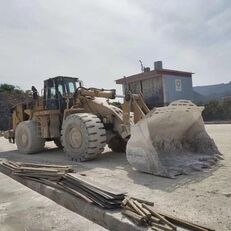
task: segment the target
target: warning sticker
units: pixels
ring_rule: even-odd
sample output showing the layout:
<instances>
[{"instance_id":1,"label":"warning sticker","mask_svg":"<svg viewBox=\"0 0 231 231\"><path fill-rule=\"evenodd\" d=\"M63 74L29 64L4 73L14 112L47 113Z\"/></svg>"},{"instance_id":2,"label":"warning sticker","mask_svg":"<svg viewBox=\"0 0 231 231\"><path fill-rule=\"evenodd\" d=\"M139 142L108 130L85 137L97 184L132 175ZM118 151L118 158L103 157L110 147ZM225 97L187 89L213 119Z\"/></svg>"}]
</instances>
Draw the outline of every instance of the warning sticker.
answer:
<instances>
[{"instance_id":1,"label":"warning sticker","mask_svg":"<svg viewBox=\"0 0 231 231\"><path fill-rule=\"evenodd\" d=\"M181 79L176 79L175 81L175 85L176 91L182 91L182 86Z\"/></svg>"}]
</instances>

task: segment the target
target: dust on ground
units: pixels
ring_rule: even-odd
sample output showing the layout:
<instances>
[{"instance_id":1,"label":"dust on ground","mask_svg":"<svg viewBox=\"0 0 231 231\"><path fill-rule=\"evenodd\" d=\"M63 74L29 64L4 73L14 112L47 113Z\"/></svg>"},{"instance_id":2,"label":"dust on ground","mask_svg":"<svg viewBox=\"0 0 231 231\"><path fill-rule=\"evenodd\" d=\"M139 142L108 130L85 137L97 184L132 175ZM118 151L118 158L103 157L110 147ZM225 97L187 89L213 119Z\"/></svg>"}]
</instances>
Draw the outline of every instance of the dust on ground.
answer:
<instances>
[{"instance_id":1,"label":"dust on ground","mask_svg":"<svg viewBox=\"0 0 231 231\"><path fill-rule=\"evenodd\" d=\"M86 174L87 177L97 182L114 187L118 187L123 190L134 196L149 200L154 202L157 209L166 213L218 230L226 231L231 230L231 136L231 124L221 125L205 125L209 134L215 141L221 153L224 153L224 159L215 168L201 172L195 172L190 175L184 175L180 176L175 179L169 179L138 172L133 170L126 160L125 153L114 153L107 149L103 155L98 159L90 162L80 163L74 163L69 160L61 150L56 149L52 143L47 145L48 149L42 153L31 155L25 155L17 153L15 145L8 144L7 140L0 138L0 158L6 158L15 161L42 163L71 164L79 172ZM27 230L35 230L29 219L25 219L28 215L31 219L40 210L40 216L35 219L42 223L44 219L48 222L50 222L62 228L54 230L73 230L73 224L88 222L89 230L100 230L101 228L86 220L71 212L72 216L65 215L67 210L34 192L26 196L22 193L14 197L10 197L10 193L9 189L11 179L6 178L1 182L0 195L0 209L5 209L4 216L13 217L8 220L0 218L0 226L10 227L4 230L19 230L13 224L19 223L24 227L31 227ZM49 201L50 203L46 202L44 208L38 210L35 208L30 210L34 205L28 202L39 196L40 198L38 204L43 204L42 201ZM27 207L23 207L24 203L19 203L20 199L28 200ZM65 217L66 226L58 221L63 217ZM80 225L79 229L75 226L77 230L86 230L84 225ZM17 206L12 206L13 203L18 203ZM37 229L40 230L48 230L46 229ZM18 190L25 190L23 185L23 189Z\"/></svg>"}]
</instances>

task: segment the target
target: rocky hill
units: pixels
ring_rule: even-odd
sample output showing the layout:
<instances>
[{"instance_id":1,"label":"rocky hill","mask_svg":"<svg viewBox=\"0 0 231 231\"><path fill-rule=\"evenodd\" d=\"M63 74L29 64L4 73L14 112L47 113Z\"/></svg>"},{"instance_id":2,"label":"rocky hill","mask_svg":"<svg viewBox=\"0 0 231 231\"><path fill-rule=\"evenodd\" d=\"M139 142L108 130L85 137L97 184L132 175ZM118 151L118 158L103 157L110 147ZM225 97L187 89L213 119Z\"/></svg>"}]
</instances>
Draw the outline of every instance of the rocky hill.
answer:
<instances>
[{"instance_id":1,"label":"rocky hill","mask_svg":"<svg viewBox=\"0 0 231 231\"><path fill-rule=\"evenodd\" d=\"M2 131L10 129L10 128L11 108L17 104L20 103L25 102L29 102L31 99L29 95L23 92L13 91L9 91L11 92L0 92L0 131Z\"/></svg>"}]
</instances>

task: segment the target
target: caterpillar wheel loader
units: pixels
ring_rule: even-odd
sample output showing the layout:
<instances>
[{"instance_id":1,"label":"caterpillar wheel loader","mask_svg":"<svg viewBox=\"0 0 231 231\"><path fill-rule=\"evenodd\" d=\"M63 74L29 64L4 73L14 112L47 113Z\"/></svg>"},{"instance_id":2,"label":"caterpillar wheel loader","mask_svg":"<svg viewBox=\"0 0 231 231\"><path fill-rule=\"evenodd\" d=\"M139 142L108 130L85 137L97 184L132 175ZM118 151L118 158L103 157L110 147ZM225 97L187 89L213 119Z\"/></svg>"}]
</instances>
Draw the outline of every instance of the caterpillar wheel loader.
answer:
<instances>
[{"instance_id":1,"label":"caterpillar wheel loader","mask_svg":"<svg viewBox=\"0 0 231 231\"><path fill-rule=\"evenodd\" d=\"M215 164L221 155L214 142L209 136L205 130L203 121L201 116L202 108L197 106L190 101L184 100L178 100L165 107L155 108L150 111L143 100L142 95L131 94L128 90L124 97L124 102L121 109L110 104L109 100L117 98L115 89L109 90L83 87L82 82L77 78L58 76L44 81L44 92L42 97L39 96L35 87L32 87L33 95L33 99L31 103L27 104L23 103L15 106L12 112L12 129L3 134L11 142L16 142L17 147L19 152L29 154L40 152L44 149L45 142L50 141L54 141L57 146L63 148L65 152L72 160L79 161L87 161L97 158L103 151L106 144L115 152L126 152L128 162L135 168L140 171L162 176L173 177L179 174L186 173L191 170L198 170Z\"/></svg>"}]
</instances>

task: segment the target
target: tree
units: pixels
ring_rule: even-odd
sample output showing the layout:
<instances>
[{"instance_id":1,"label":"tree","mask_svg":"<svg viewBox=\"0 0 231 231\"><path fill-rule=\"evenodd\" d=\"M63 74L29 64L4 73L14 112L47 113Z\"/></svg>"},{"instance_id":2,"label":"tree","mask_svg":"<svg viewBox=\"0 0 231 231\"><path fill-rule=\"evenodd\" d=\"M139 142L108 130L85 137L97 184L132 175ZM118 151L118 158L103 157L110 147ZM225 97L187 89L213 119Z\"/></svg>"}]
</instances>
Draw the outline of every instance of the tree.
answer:
<instances>
[{"instance_id":1,"label":"tree","mask_svg":"<svg viewBox=\"0 0 231 231\"><path fill-rule=\"evenodd\" d=\"M15 86L13 85L8 84L4 83L5 84L0 84L0 91L3 92L12 92L15 88Z\"/></svg>"},{"instance_id":2,"label":"tree","mask_svg":"<svg viewBox=\"0 0 231 231\"><path fill-rule=\"evenodd\" d=\"M222 120L231 120L231 101L223 102L214 101L210 101L209 103L205 105L205 108L203 112L202 113L203 118L205 121Z\"/></svg>"},{"instance_id":3,"label":"tree","mask_svg":"<svg viewBox=\"0 0 231 231\"><path fill-rule=\"evenodd\" d=\"M0 92L13 93L18 94L22 94L25 92L18 86L16 86L4 83L5 84L0 84Z\"/></svg>"},{"instance_id":4,"label":"tree","mask_svg":"<svg viewBox=\"0 0 231 231\"><path fill-rule=\"evenodd\" d=\"M223 115L225 120L231 120L231 101L226 101L228 102L224 102L223 105L223 111L224 115Z\"/></svg>"}]
</instances>

